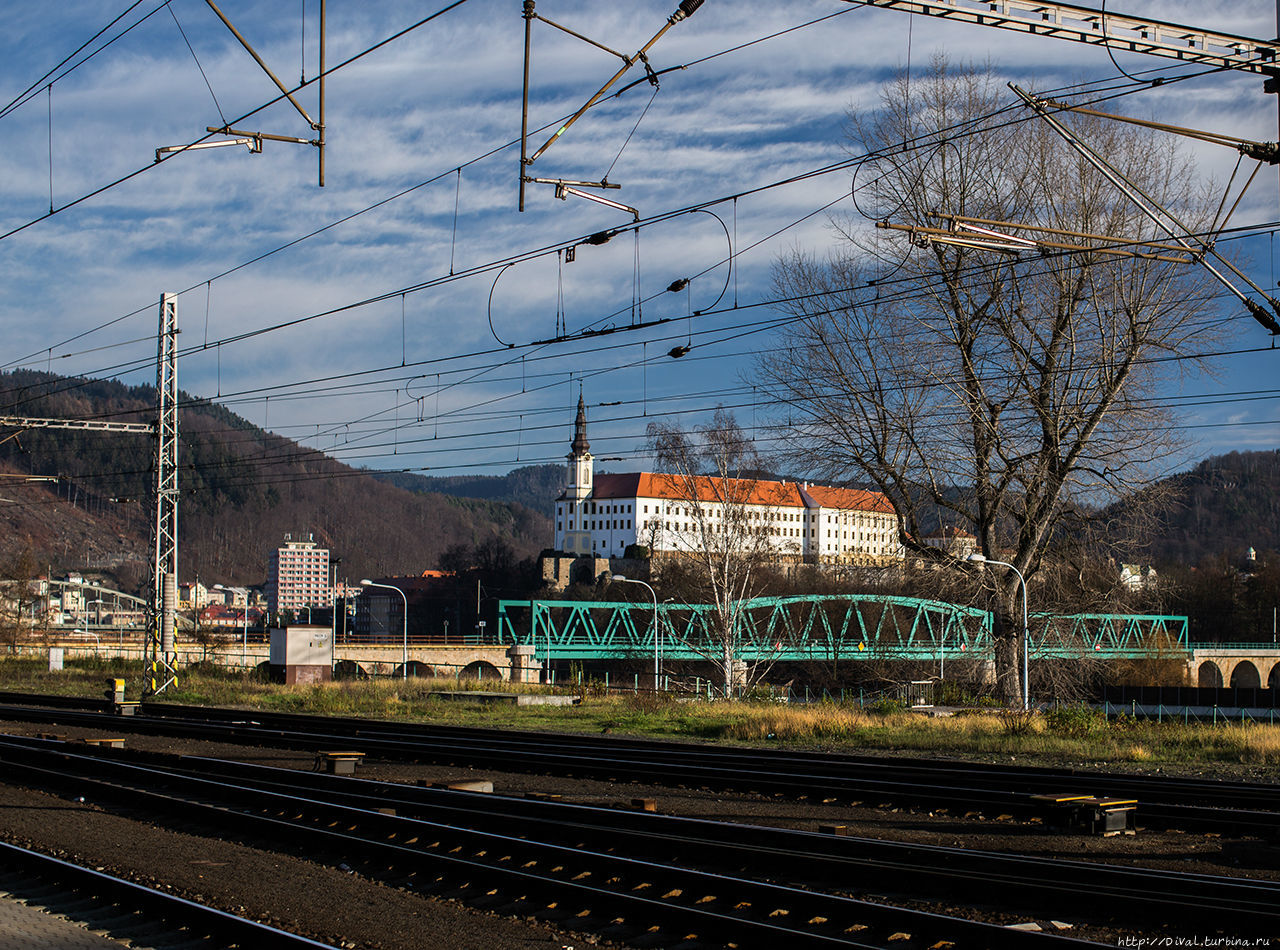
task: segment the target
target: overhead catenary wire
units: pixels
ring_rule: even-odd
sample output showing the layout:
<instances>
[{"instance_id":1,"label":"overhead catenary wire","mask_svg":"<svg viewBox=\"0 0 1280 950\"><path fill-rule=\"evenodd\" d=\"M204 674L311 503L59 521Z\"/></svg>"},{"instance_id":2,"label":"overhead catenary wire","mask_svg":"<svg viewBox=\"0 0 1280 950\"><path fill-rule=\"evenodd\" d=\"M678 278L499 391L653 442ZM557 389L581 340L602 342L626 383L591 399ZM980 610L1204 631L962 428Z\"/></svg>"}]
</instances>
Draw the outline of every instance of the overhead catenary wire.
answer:
<instances>
[{"instance_id":1,"label":"overhead catenary wire","mask_svg":"<svg viewBox=\"0 0 1280 950\"><path fill-rule=\"evenodd\" d=\"M232 120L228 125L238 125L255 115L288 98L294 93L333 74L456 8L465 4L469 0L453 0L453 2L339 63L327 69L302 85L281 94ZM0 242L54 216L70 209L154 169L165 162L170 161L191 147L209 140L216 132L207 133L188 143L185 147L163 156L157 156L155 161L140 167L68 201L45 214L0 233Z\"/></svg>"},{"instance_id":2,"label":"overhead catenary wire","mask_svg":"<svg viewBox=\"0 0 1280 950\"><path fill-rule=\"evenodd\" d=\"M351 220L363 214L381 207L454 172L450 170L439 174L400 191L368 206L303 235L293 240L254 257L218 274L202 279L179 293L180 295L194 289L207 281L219 279L262 260ZM691 67L752 46L797 30L812 26L838 16L853 12L853 8L843 10L803 23L791 28L773 33L742 44L718 51L679 67L672 67L682 69ZM106 328L122 320L149 311L153 305L148 304L85 332ZM508 143L498 146L459 167L466 167L518 143L519 139L513 139ZM1165 79L1169 82L1187 80L1218 71L1216 68L1199 72ZM1086 89L1094 83L1085 83L1048 90L1046 94L1063 94L1072 89ZM1115 94L1123 95L1149 88L1150 82L1137 83L1142 89L1121 89ZM53 349L79 338L85 334L81 333L53 346ZM544 131L564 119L558 119L534 131ZM955 130L954 126L952 129L936 130L943 135ZM630 87L625 87L613 95L618 97ZM39 352L44 353L46 348L42 347ZM637 82L648 82L647 78ZM165 3L155 9L162 9ZM1093 102L1104 101L1095 98ZM736 212L735 214L735 233L736 231ZM346 64L340 64L335 70ZM30 358L25 356L19 360ZM737 290L735 281L735 296ZM1108 92L1115 91L1108 88ZM12 363L2 365L14 365Z\"/></svg>"},{"instance_id":3,"label":"overhead catenary wire","mask_svg":"<svg viewBox=\"0 0 1280 950\"><path fill-rule=\"evenodd\" d=\"M833 172L870 160L881 153L873 152L866 155L810 170L807 172L781 179L737 194L733 196L710 200L697 205L671 211L653 217L648 223L655 223L667 220L693 210L703 210L728 200L732 200L736 209L737 199L777 187L783 187L790 184ZM473 273L479 273L506 263L506 261L493 261L486 265L458 274L451 274L444 278L439 278L408 287L395 289L384 294L351 303L345 307L310 315L300 320L288 321L272 326L261 328L249 334L234 338L215 341L213 345L219 346L266 332L295 325L306 319L313 319L342 312L353 307L366 305L395 297L403 293L414 292L441 284L451 278L469 276ZM522 255L506 259L511 260L531 259L550 252L555 249L557 245L549 245L542 248L532 250ZM950 134L954 137L957 129L981 120L980 116L979 119L952 127L947 130L941 130L942 134ZM995 115L1012 110L1015 106L1011 105L999 110L991 115ZM797 220L802 221L816 213L820 213L825 208L820 208ZM939 133L931 131L921 136L922 140ZM137 310L126 316L130 316L151 309L148 307ZM581 242L586 236L582 236L573 240L569 244ZM443 173L432 180L438 180L448 173ZM47 350L41 349L38 353L43 356ZM1029 121L1024 116L1016 121ZM119 321L118 320L102 325L107 326ZM193 289L200 285L194 285L187 290ZM750 247L758 246L760 240ZM781 232L774 232L770 237ZM569 246L563 243L559 246ZM625 227L619 231L626 231Z\"/></svg>"},{"instance_id":4,"label":"overhead catenary wire","mask_svg":"<svg viewBox=\"0 0 1280 950\"><path fill-rule=\"evenodd\" d=\"M57 72L141 4L142 0L134 2L53 67L32 83L0 109L0 119L4 118L38 93L46 84L51 85L70 73L116 41L160 10L168 6L171 0L164 0L134 24L62 73Z\"/></svg>"}]
</instances>

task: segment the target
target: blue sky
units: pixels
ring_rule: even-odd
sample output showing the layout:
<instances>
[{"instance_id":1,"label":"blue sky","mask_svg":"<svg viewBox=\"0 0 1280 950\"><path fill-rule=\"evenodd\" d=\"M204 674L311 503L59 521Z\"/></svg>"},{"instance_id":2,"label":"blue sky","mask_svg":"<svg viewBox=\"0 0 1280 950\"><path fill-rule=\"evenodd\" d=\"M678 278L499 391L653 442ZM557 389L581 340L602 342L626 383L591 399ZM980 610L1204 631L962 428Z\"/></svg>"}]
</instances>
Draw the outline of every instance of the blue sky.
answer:
<instances>
[{"instance_id":1,"label":"blue sky","mask_svg":"<svg viewBox=\"0 0 1280 950\"><path fill-rule=\"evenodd\" d=\"M649 218L740 193L706 213L680 214L561 259L553 250L497 272L494 264L630 223L630 215L531 184L525 213L515 210L524 24L519 0L470 0L328 78L326 188L317 188L314 148L268 141L260 155L236 147L184 153L151 168L156 147L184 144L277 98L275 88L202 1L140 2L106 37L134 28L46 90L39 77L130 5L66 1L55 4L6 4L7 47L0 59L0 105L36 82L36 94L0 118L0 233L36 222L0 241L0 312L5 364L152 383L159 293L180 290L181 388L220 401L250 420L358 465L457 474L562 459L580 386L590 407L592 448L606 468L633 468L648 420L675 412L686 424L722 401L746 424L764 423L769 410L746 376L754 352L786 343L767 301L772 261L792 246L824 253L834 240L825 211L850 211L848 170L764 187L847 159L842 130L847 110L875 108L881 84L901 67L922 68L937 50L961 61L988 61L1003 76L1037 90L1119 76L1105 50L824 0L710 0L653 46L649 62L663 72L657 93L644 81L593 109L532 166L539 177L609 179L624 186L607 194ZM1276 447L1280 409L1274 351L1217 356L1213 374L1171 380L1193 448L1170 469L1211 453ZM1254 139L1276 140L1277 106L1254 75L1216 74L1129 97L1125 112ZM534 24L530 127L541 127L572 113L615 70L619 60L541 24ZM275 5L222 0L220 7L290 87L316 75L318 0ZM538 12L621 52L632 53L662 26L675 1L538 0ZM447 4L329 2L329 66L335 65ZM1263 38L1276 35L1274 4L1218 3L1208 24L1201 4L1133 0L1117 10ZM1261 226L1280 218L1276 171L1264 168L1232 223ZM305 137L313 134L288 103L277 103L238 124L245 129ZM1223 351L1266 349L1267 332L1247 318L1234 320ZM1249 272L1260 284L1276 286L1270 237L1248 243ZM1206 177L1225 183L1236 160L1228 148L1192 148ZM615 328L667 318L667 324L540 346L566 329ZM1124 69L1182 72L1165 61L1117 53ZM142 168L132 179L41 221L64 204ZM297 95L314 115L315 85ZM731 245L738 252L732 276L723 262ZM663 292L679 278L693 278L685 291ZM679 361L665 354L681 344L692 347Z\"/></svg>"}]
</instances>

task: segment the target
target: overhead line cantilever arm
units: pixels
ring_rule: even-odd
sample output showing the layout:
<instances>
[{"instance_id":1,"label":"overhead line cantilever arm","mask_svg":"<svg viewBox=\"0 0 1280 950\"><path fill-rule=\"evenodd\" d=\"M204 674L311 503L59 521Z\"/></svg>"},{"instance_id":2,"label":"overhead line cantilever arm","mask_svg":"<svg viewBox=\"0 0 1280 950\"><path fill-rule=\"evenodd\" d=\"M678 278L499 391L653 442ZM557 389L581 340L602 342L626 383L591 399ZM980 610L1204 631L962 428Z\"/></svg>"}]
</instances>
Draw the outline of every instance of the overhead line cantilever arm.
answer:
<instances>
[{"instance_id":1,"label":"overhead line cantilever arm","mask_svg":"<svg viewBox=\"0 0 1280 950\"><path fill-rule=\"evenodd\" d=\"M206 126L208 132L248 137L261 140L277 141L290 143L315 145L319 144L317 140L308 139L292 136L287 136L275 134L232 129L226 126L218 127L212 127Z\"/></svg>"},{"instance_id":2,"label":"overhead line cantilever arm","mask_svg":"<svg viewBox=\"0 0 1280 950\"><path fill-rule=\"evenodd\" d=\"M631 65L627 56L590 38L538 14L533 13L531 18L536 19L589 44L621 59Z\"/></svg>"},{"instance_id":3,"label":"overhead line cantilever arm","mask_svg":"<svg viewBox=\"0 0 1280 950\"><path fill-rule=\"evenodd\" d=\"M1023 230L1081 239L1104 241L1117 245L1125 245L1142 246L1185 253L1186 248L1182 246L1151 241L1122 238L1116 236L1069 230L1044 226L944 213L935 213L935 217L958 224L984 225L991 227L1004 227L1016 230Z\"/></svg>"},{"instance_id":4,"label":"overhead line cantilever arm","mask_svg":"<svg viewBox=\"0 0 1280 950\"><path fill-rule=\"evenodd\" d=\"M633 56L624 58L624 65L572 116L538 149L525 160L525 164L532 164L571 126L591 107L600 100L608 89L638 61L642 59L657 41L676 23L690 16L701 4L704 0L681 0L679 7L667 20L663 27Z\"/></svg>"},{"instance_id":5,"label":"overhead line cantilever arm","mask_svg":"<svg viewBox=\"0 0 1280 950\"><path fill-rule=\"evenodd\" d=\"M276 76L244 37L218 7L213 0L206 0L207 5L211 8L284 95L311 127L318 128L317 124L290 92L286 86Z\"/></svg>"},{"instance_id":6,"label":"overhead line cantilever arm","mask_svg":"<svg viewBox=\"0 0 1280 950\"><path fill-rule=\"evenodd\" d=\"M1225 287L1242 302L1256 320L1274 335L1280 334L1280 323L1259 304L1244 293L1206 259L1211 257L1227 268L1267 301L1275 312L1280 316L1280 304L1209 244L1202 240L1154 199L1143 191L1059 121L1043 101L1031 95L1011 82L1009 87L1079 154L1093 166L1140 209L1144 215L1190 253L1197 254L1187 237L1198 247L1200 263Z\"/></svg>"},{"instance_id":7,"label":"overhead line cantilever arm","mask_svg":"<svg viewBox=\"0 0 1280 950\"><path fill-rule=\"evenodd\" d=\"M1234 148L1247 157L1273 164L1280 163L1280 146L1273 142L1257 142L1223 134L1188 128L1131 117L1073 105L1050 99L1041 99L1042 103L1048 107L1140 126Z\"/></svg>"}]
</instances>

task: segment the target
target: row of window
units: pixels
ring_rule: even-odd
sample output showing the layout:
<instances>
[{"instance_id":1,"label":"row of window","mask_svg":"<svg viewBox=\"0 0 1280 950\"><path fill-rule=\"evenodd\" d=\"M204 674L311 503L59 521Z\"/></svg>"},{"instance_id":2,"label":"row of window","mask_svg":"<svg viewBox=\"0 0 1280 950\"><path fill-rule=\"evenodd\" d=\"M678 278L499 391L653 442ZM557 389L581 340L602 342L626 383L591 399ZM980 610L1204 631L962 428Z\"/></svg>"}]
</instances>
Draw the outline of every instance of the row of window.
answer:
<instances>
[{"instance_id":1,"label":"row of window","mask_svg":"<svg viewBox=\"0 0 1280 950\"><path fill-rule=\"evenodd\" d=\"M874 525L876 521L889 522L886 518L865 514L840 513L826 516L827 523L866 525ZM804 513L750 510L745 513L752 520L783 521L800 522L805 520ZM593 502L584 502L584 514L607 514L632 513L632 504L608 504ZM653 513L686 518L695 517L696 509L666 505L653 505ZM719 517L719 504L713 504L705 511L706 516L713 519ZM810 514L808 524L818 524L818 514ZM557 515L564 515L564 505L557 505ZM643 514L650 514L650 504L643 505Z\"/></svg>"},{"instance_id":2,"label":"row of window","mask_svg":"<svg viewBox=\"0 0 1280 950\"><path fill-rule=\"evenodd\" d=\"M618 519L614 520L603 521L591 520L589 523L584 520L582 530L630 530L633 522L629 519ZM574 521L570 520L568 523L568 530L574 530ZM563 523L558 521L557 524L557 531L563 531Z\"/></svg>"},{"instance_id":3,"label":"row of window","mask_svg":"<svg viewBox=\"0 0 1280 950\"><path fill-rule=\"evenodd\" d=\"M583 502L584 507L583 514L627 514L632 512L632 504L623 504L607 505L602 503L590 502ZM557 505L557 515L564 515L564 505Z\"/></svg>"}]
</instances>

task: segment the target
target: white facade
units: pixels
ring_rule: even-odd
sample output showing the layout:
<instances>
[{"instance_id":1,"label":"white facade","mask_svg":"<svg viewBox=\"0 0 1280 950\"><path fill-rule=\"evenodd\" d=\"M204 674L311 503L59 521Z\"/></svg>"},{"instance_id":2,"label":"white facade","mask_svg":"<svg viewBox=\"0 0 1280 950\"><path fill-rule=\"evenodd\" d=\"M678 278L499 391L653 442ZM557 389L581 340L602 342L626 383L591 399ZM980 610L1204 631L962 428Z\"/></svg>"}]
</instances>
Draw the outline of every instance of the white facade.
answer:
<instances>
[{"instance_id":1,"label":"white facade","mask_svg":"<svg viewBox=\"0 0 1280 950\"><path fill-rule=\"evenodd\" d=\"M768 548L780 558L822 563L873 564L901 563L905 552L899 540L896 516L886 497L879 493L792 482L756 480L730 485L727 493L719 481L703 475L693 480L658 473L593 474L592 456L586 451L585 412L580 398L572 452L568 456L567 486L555 505L555 548L561 552L621 558L629 545L641 544L655 554L688 552L701 545L701 530L723 531L723 507L716 499L739 495L732 505L764 536ZM701 500L692 501L693 490Z\"/></svg>"},{"instance_id":2,"label":"white facade","mask_svg":"<svg viewBox=\"0 0 1280 950\"><path fill-rule=\"evenodd\" d=\"M329 607L332 601L332 589L329 573L329 549L318 547L313 540L296 541L286 534L284 545L271 553L267 584L268 607L273 613L285 610L295 610L306 607Z\"/></svg>"}]
</instances>

